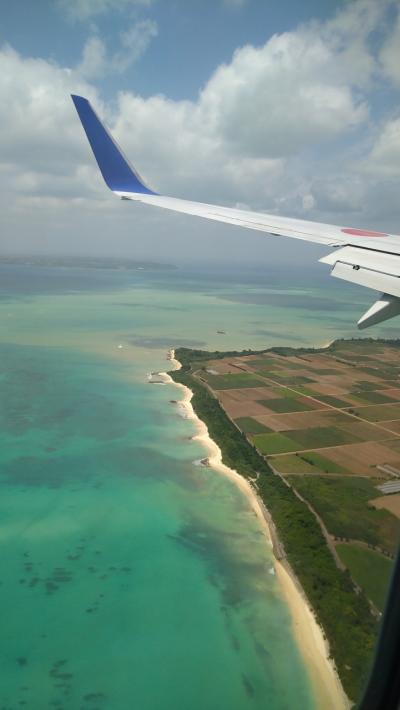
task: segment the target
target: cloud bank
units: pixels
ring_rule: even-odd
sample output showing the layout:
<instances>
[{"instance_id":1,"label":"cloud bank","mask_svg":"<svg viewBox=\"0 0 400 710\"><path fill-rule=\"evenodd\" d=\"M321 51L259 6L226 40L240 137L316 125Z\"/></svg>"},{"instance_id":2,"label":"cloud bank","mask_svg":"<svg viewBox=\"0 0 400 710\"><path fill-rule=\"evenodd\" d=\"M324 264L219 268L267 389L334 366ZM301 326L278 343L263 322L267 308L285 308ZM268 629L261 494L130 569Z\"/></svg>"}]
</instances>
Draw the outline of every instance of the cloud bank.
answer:
<instances>
[{"instance_id":1,"label":"cloud bank","mask_svg":"<svg viewBox=\"0 0 400 710\"><path fill-rule=\"evenodd\" d=\"M102 230L99 213L121 221L121 205L106 193L68 95L80 92L93 102L143 176L155 187L167 193L199 200L244 205L252 208L336 223L398 231L398 180L400 176L400 116L391 108L387 115L375 116L374 105L378 85L395 92L399 84L400 17L386 30L388 14L394 12L391 1L356 0L328 22L310 22L290 32L272 36L262 47L244 46L214 72L195 101L176 101L162 95L145 98L128 91L119 93L110 105L103 102L92 80L108 72L121 73L138 61L158 32L155 23L147 19L132 25L120 36L120 49L110 55L102 38L95 35L85 44L81 62L73 69L43 59L25 58L6 45L0 52L0 170L2 210L6 209L11 231L22 225L34 208L54 223L66 224L67 214L75 222L92 218L93 229ZM111 0L78 0L70 5L79 19L108 10ZM162 216L149 217L138 209L138 228L160 229ZM182 248L182 238L175 235L175 247ZM89 251L100 244L88 241ZM187 225L178 219L172 225Z\"/></svg>"}]
</instances>

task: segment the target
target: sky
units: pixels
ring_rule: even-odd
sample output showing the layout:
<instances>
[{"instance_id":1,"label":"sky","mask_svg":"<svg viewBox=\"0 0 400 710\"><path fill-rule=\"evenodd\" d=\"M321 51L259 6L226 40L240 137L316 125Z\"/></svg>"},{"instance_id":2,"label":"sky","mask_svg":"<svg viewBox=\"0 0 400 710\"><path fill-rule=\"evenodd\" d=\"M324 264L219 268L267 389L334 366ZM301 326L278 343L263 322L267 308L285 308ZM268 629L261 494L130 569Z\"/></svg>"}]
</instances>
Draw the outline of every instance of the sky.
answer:
<instances>
[{"instance_id":1,"label":"sky","mask_svg":"<svg viewBox=\"0 0 400 710\"><path fill-rule=\"evenodd\" d=\"M157 0L0 0L0 254L112 255L171 262L190 261L281 263L289 258L300 265L325 253L320 248L117 200L104 186L69 96L73 92L89 98L141 175L156 190L170 195L341 225L400 233L400 0Z\"/></svg>"}]
</instances>

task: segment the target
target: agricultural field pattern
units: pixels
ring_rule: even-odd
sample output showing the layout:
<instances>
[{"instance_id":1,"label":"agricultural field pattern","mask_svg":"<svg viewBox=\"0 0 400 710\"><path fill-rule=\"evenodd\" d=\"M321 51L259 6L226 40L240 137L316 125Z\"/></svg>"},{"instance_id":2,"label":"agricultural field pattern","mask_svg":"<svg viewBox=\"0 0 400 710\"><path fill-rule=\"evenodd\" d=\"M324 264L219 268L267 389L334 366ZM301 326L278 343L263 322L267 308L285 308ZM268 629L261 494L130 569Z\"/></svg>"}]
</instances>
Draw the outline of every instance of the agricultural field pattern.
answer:
<instances>
[{"instance_id":1,"label":"agricultural field pattern","mask_svg":"<svg viewBox=\"0 0 400 710\"><path fill-rule=\"evenodd\" d=\"M259 353L219 357L200 364L194 375L208 386L229 417L261 455L265 457L274 473L282 477L306 503L317 519L338 567L348 569L355 586L363 589L376 615L382 611L400 531L400 343L387 341L350 340L336 341L324 350L278 348ZM399 482L398 491L387 496L377 487L390 481Z\"/></svg>"}]
</instances>

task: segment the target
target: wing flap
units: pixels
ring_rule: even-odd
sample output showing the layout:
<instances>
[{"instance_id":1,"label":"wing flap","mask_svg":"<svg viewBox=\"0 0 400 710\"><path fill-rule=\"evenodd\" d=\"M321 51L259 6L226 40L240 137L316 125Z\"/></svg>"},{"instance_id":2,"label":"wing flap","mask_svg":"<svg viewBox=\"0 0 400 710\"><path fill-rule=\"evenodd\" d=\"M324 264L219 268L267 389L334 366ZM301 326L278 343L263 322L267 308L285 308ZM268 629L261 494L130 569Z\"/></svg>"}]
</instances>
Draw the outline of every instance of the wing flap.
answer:
<instances>
[{"instance_id":1,"label":"wing flap","mask_svg":"<svg viewBox=\"0 0 400 710\"><path fill-rule=\"evenodd\" d=\"M320 262L334 266L338 262L353 266L357 268L361 267L375 271L395 276L400 275L400 256L381 252L372 249L360 248L348 246L333 252L320 259Z\"/></svg>"},{"instance_id":2,"label":"wing flap","mask_svg":"<svg viewBox=\"0 0 400 710\"><path fill-rule=\"evenodd\" d=\"M398 297L400 297L400 281L398 277L393 276L361 267L357 267L337 261L331 273L332 276L378 291Z\"/></svg>"},{"instance_id":3,"label":"wing flap","mask_svg":"<svg viewBox=\"0 0 400 710\"><path fill-rule=\"evenodd\" d=\"M333 252L319 260L323 263L327 263L333 266L331 273L335 277L385 293L393 296L400 297L400 255L386 254L370 250L351 247L346 247Z\"/></svg>"}]
</instances>

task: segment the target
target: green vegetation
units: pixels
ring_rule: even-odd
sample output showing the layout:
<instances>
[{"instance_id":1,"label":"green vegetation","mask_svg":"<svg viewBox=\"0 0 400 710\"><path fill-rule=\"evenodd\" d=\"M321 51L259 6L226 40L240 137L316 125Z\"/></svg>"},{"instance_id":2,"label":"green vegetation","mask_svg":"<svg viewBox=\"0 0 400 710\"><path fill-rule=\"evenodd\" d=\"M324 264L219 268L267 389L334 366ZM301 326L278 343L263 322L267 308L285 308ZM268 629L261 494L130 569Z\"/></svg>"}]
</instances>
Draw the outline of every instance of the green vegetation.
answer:
<instances>
[{"instance_id":1,"label":"green vegetation","mask_svg":"<svg viewBox=\"0 0 400 710\"><path fill-rule=\"evenodd\" d=\"M328 349L335 353L344 351L349 358L352 355L358 358L358 354L351 351L357 350L358 345L362 344L364 358L365 357L372 354L377 354L380 350L382 345L390 344L398 347L399 345L397 340L383 339L375 339L370 337L361 339L356 338L346 339L339 339L333 342ZM350 353L346 352L350 350Z\"/></svg>"},{"instance_id":2,"label":"green vegetation","mask_svg":"<svg viewBox=\"0 0 400 710\"><path fill-rule=\"evenodd\" d=\"M303 385L298 385L296 388L296 392L300 394L304 394L319 400L320 397L319 392L314 392L316 391L312 389L312 384L310 387L306 387Z\"/></svg>"},{"instance_id":3,"label":"green vegetation","mask_svg":"<svg viewBox=\"0 0 400 710\"><path fill-rule=\"evenodd\" d=\"M249 360L248 365L255 370L265 369L266 372L276 371L280 374L285 372L285 376L291 376L285 371L290 370L304 370L309 369L310 365L309 361L301 362L294 362L288 359L286 355L290 356L296 355L300 350L288 348L272 348L264 352L270 352L286 358L285 360L279 359L275 357L266 357L254 360ZM325 368L321 370L316 370L321 374L336 374L338 370L331 368ZM283 350L288 351L287 353L282 353ZM316 350L312 352L318 352Z\"/></svg>"},{"instance_id":4,"label":"green vegetation","mask_svg":"<svg viewBox=\"0 0 400 710\"><path fill-rule=\"evenodd\" d=\"M400 534L400 521L391 513L383 509L379 510L368 506L368 501L377 497L377 491L371 479L351 477L319 478L308 477L298 477L290 479L292 484L311 504L322 517L329 532L336 537L362 541L393 553L396 549Z\"/></svg>"},{"instance_id":5,"label":"green vegetation","mask_svg":"<svg viewBox=\"0 0 400 710\"><path fill-rule=\"evenodd\" d=\"M385 365L387 366L373 367L358 367L359 371L364 372L374 377L378 377L382 379L389 380L394 378L398 376L398 371L396 367Z\"/></svg>"},{"instance_id":6,"label":"green vegetation","mask_svg":"<svg viewBox=\"0 0 400 710\"><path fill-rule=\"evenodd\" d=\"M261 434L253 437L253 441L257 448L261 453L266 455L283 453L295 451L298 449L298 444L287 436L278 432L273 432L268 434Z\"/></svg>"},{"instance_id":7,"label":"green vegetation","mask_svg":"<svg viewBox=\"0 0 400 710\"><path fill-rule=\"evenodd\" d=\"M349 406L349 402L347 400L347 402L341 399L331 395L321 395L317 393L314 396L320 401L326 404L330 405L334 407L341 408L347 407Z\"/></svg>"},{"instance_id":8,"label":"green vegetation","mask_svg":"<svg viewBox=\"0 0 400 710\"><path fill-rule=\"evenodd\" d=\"M355 593L348 573L341 572L336 566L315 517L304 503L300 501L279 476L273 475L268 465L228 418L219 403L190 372L191 351L179 349L176 356L184 365L183 369L170 373L174 379L190 387L194 394L192 402L198 416L206 422L211 435L221 447L224 462L246 477L258 477L257 483L260 494L270 511L286 551L288 559L299 579L329 640L331 651L346 691L351 698L357 699L365 681L375 641L376 624L364 595ZM200 360L197 352L191 357L197 361L213 358L212 354L206 352ZM290 347L277 350L293 353Z\"/></svg>"},{"instance_id":9,"label":"green vegetation","mask_svg":"<svg viewBox=\"0 0 400 710\"><path fill-rule=\"evenodd\" d=\"M281 396L295 396L295 397L300 395L304 396L304 395L312 397L315 399L319 400L319 393L316 393L309 385L309 387L302 385L295 385L295 392L292 390L288 390L283 386L279 391Z\"/></svg>"},{"instance_id":10,"label":"green vegetation","mask_svg":"<svg viewBox=\"0 0 400 710\"><path fill-rule=\"evenodd\" d=\"M297 455L300 457L306 462L312 465L318 469L313 472L322 473L326 473L345 474L350 472L342 466L333 461L330 460L319 453L309 451L311 452L303 452Z\"/></svg>"},{"instance_id":11,"label":"green vegetation","mask_svg":"<svg viewBox=\"0 0 400 710\"><path fill-rule=\"evenodd\" d=\"M283 433L279 432L275 432L267 434L261 434L254 437L254 442L260 452L267 455L272 454L284 453L315 448L321 448L352 443L360 441L359 437L345 430L339 429L333 426L327 427L316 427L305 429L288 430ZM290 403L294 400L288 400Z\"/></svg>"},{"instance_id":12,"label":"green vegetation","mask_svg":"<svg viewBox=\"0 0 400 710\"><path fill-rule=\"evenodd\" d=\"M252 354L261 354L266 351L253 351L249 350L237 351L208 351L185 348L179 348L179 360L183 367L191 367L195 370L206 365L208 361L222 359L228 357L239 357Z\"/></svg>"},{"instance_id":13,"label":"green vegetation","mask_svg":"<svg viewBox=\"0 0 400 710\"><path fill-rule=\"evenodd\" d=\"M285 397L286 398L294 398L294 399L299 397L299 393L302 388L296 388L296 391L291 389L287 389L284 385L283 387L272 387L271 390L279 396L279 398ZM267 400L265 400L266 404ZM303 394L303 392L300 393Z\"/></svg>"},{"instance_id":14,"label":"green vegetation","mask_svg":"<svg viewBox=\"0 0 400 710\"><path fill-rule=\"evenodd\" d=\"M270 409L275 412L280 413L284 413L302 411L307 411L311 409L309 405L295 398L287 397L283 397L279 399L258 400L258 403Z\"/></svg>"},{"instance_id":15,"label":"green vegetation","mask_svg":"<svg viewBox=\"0 0 400 710\"><path fill-rule=\"evenodd\" d=\"M379 391L366 391L360 392L356 391L351 393L354 398L356 398L362 402L372 403L373 404L392 403L396 401L394 398L384 394ZM347 404L344 406L348 406L348 402Z\"/></svg>"},{"instance_id":16,"label":"green vegetation","mask_svg":"<svg viewBox=\"0 0 400 710\"><path fill-rule=\"evenodd\" d=\"M265 369L266 372L268 372L272 369L279 367L279 361L275 358L269 357L265 357L265 358L253 360L249 361L249 365L252 369L259 370Z\"/></svg>"},{"instance_id":17,"label":"green vegetation","mask_svg":"<svg viewBox=\"0 0 400 710\"><path fill-rule=\"evenodd\" d=\"M298 444L296 449L305 449L329 447L358 442L360 441L359 437L345 430L332 426L327 427L316 427L305 429L291 430L286 433Z\"/></svg>"},{"instance_id":18,"label":"green vegetation","mask_svg":"<svg viewBox=\"0 0 400 710\"><path fill-rule=\"evenodd\" d=\"M302 454L288 454L269 459L269 461L277 471L283 474L299 474L303 473L316 474L323 472L314 465L308 462Z\"/></svg>"},{"instance_id":19,"label":"green vegetation","mask_svg":"<svg viewBox=\"0 0 400 710\"><path fill-rule=\"evenodd\" d=\"M245 372L236 374L214 375L202 372L202 376L214 390L229 389L235 389L252 387L261 387L265 384L263 380L254 375Z\"/></svg>"},{"instance_id":20,"label":"green vegetation","mask_svg":"<svg viewBox=\"0 0 400 710\"><path fill-rule=\"evenodd\" d=\"M235 419L235 422L242 431L247 434L253 434L268 433L272 431L272 430L256 420L251 417L243 417Z\"/></svg>"},{"instance_id":21,"label":"green vegetation","mask_svg":"<svg viewBox=\"0 0 400 710\"><path fill-rule=\"evenodd\" d=\"M305 369L305 365L302 363L293 362L287 359L283 362L276 359L274 359L274 367L277 368L287 369L294 370Z\"/></svg>"},{"instance_id":22,"label":"green vegetation","mask_svg":"<svg viewBox=\"0 0 400 710\"><path fill-rule=\"evenodd\" d=\"M354 581L362 588L366 595L380 611L383 611L393 565L392 561L386 557L372 550L357 545L349 544L339 544L335 546L343 563L347 566Z\"/></svg>"},{"instance_id":23,"label":"green vegetation","mask_svg":"<svg viewBox=\"0 0 400 710\"><path fill-rule=\"evenodd\" d=\"M331 424L340 428L345 427L347 431L353 424L359 426L360 422L353 418L350 418L347 411L326 410L324 414L324 418L326 425ZM367 424L366 426L371 426Z\"/></svg>"},{"instance_id":24,"label":"green vegetation","mask_svg":"<svg viewBox=\"0 0 400 710\"><path fill-rule=\"evenodd\" d=\"M283 384L290 386L305 384L315 382L315 380L305 376L299 375L295 375L292 373L275 372L271 371L271 372L268 376L272 379L282 383Z\"/></svg>"},{"instance_id":25,"label":"green vegetation","mask_svg":"<svg viewBox=\"0 0 400 710\"><path fill-rule=\"evenodd\" d=\"M369 380L361 380L356 382L355 383L355 387L357 390L366 391L374 391L374 390L386 388L386 384L373 382Z\"/></svg>"},{"instance_id":26,"label":"green vegetation","mask_svg":"<svg viewBox=\"0 0 400 710\"><path fill-rule=\"evenodd\" d=\"M392 405L388 404L386 405L373 405L355 409L354 412L358 416L368 421L386 421L400 419L400 405L396 404Z\"/></svg>"}]
</instances>

